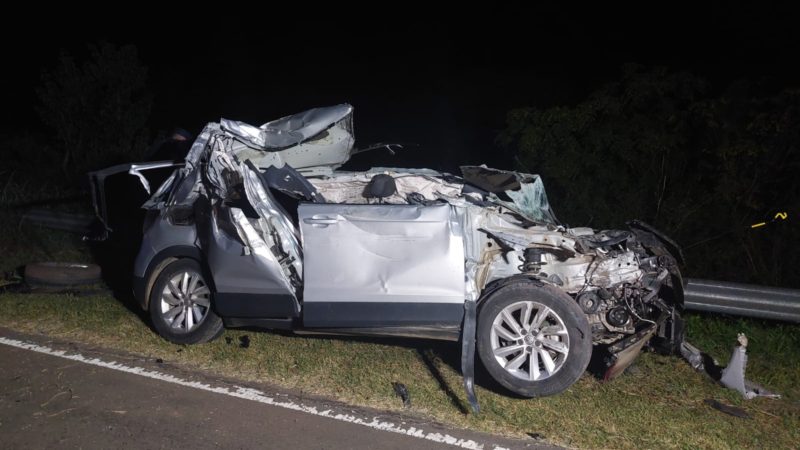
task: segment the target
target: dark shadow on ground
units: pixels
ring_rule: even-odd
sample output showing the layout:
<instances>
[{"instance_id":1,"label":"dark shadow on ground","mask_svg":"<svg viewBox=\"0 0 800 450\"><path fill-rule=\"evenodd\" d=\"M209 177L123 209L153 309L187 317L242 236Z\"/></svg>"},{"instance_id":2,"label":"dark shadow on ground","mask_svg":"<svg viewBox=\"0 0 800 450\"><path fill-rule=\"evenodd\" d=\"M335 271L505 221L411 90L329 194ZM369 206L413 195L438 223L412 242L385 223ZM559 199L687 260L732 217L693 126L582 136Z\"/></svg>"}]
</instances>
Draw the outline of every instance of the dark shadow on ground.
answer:
<instances>
[{"instance_id":1,"label":"dark shadow on ground","mask_svg":"<svg viewBox=\"0 0 800 450\"><path fill-rule=\"evenodd\" d=\"M346 341L398 346L415 350L421 360L426 366L453 404L463 413L469 412L469 405L466 401L463 384L451 385L443 377L439 368L439 364L445 364L461 374L461 346L460 342L415 338L372 336L353 336L329 334L296 334L291 331L283 330L268 330L247 327L235 329L256 332L271 332L285 336L300 339L336 339ZM526 398L511 392L495 381L484 367L476 352L475 359L475 384L488 391L502 395L521 399Z\"/></svg>"},{"instance_id":2,"label":"dark shadow on ground","mask_svg":"<svg viewBox=\"0 0 800 450\"><path fill-rule=\"evenodd\" d=\"M93 257L102 270L103 280L112 291L114 296L124 306L139 317L153 330L147 315L134 297L132 290L134 262L141 246L145 211L141 206L151 196L143 189L140 180L123 172L107 177L104 184L105 200L105 226L99 219L95 221L93 237L98 238L89 241ZM172 168L147 172L147 178L152 189L157 188L172 172Z\"/></svg>"},{"instance_id":3,"label":"dark shadow on ground","mask_svg":"<svg viewBox=\"0 0 800 450\"><path fill-rule=\"evenodd\" d=\"M133 295L132 283L134 262L140 240L132 239L128 242L121 242L117 240L95 241L90 243L90 247L93 259L101 268L103 281L111 291L114 298L127 309L133 313L155 332L149 321L147 313L143 310Z\"/></svg>"},{"instance_id":4,"label":"dark shadow on ground","mask_svg":"<svg viewBox=\"0 0 800 450\"><path fill-rule=\"evenodd\" d=\"M417 353L431 374L436 380L439 386L445 393L453 406L454 406L463 414L467 414L468 410L466 406L459 398L453 390L454 387L449 386L436 364L437 354L431 349L417 348Z\"/></svg>"}]
</instances>

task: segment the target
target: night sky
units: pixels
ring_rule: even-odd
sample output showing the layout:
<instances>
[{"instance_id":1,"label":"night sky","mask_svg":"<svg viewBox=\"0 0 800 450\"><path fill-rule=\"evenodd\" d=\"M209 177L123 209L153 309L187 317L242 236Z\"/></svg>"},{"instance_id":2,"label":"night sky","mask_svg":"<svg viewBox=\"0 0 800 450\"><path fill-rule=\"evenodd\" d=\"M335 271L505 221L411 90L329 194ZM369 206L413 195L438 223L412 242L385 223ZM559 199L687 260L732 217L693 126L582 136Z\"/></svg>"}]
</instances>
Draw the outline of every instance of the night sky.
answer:
<instances>
[{"instance_id":1,"label":"night sky","mask_svg":"<svg viewBox=\"0 0 800 450\"><path fill-rule=\"evenodd\" d=\"M797 13L758 2L746 8L732 8L723 2L701 7L670 4L616 10L542 7L523 11L494 6L436 14L412 5L401 10L381 9L358 15L334 17L310 7L300 11L252 10L240 4L220 5L214 9L148 10L130 5L109 7L104 11L49 10L46 18L30 13L7 17L8 26L3 29L2 99L7 118L1 132L43 131L33 108L41 70L54 67L61 49L81 58L87 54L86 44L103 40L117 44L136 44L141 61L150 69L149 86L155 97L151 123L153 132L179 126L197 133L206 122L225 117L257 124L312 107L347 102L354 104L357 146L380 141L415 142L421 146L392 160L387 154L359 156L361 165L429 166L453 171L460 163L485 163L508 167L514 162L494 146L494 137L503 127L507 110L522 106L544 107L575 103L606 82L619 78L621 64L631 62L690 70L710 80L712 88L722 89L735 78L767 79L781 88L799 86Z\"/></svg>"}]
</instances>

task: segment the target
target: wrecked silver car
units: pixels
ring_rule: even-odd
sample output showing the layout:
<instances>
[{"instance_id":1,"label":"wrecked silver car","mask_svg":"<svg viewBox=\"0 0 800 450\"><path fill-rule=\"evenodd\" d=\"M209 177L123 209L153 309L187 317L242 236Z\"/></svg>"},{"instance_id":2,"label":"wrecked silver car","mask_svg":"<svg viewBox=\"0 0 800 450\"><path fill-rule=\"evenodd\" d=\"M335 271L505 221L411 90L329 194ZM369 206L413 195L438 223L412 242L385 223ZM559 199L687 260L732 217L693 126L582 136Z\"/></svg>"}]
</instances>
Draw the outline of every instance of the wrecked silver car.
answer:
<instances>
[{"instance_id":1,"label":"wrecked silver car","mask_svg":"<svg viewBox=\"0 0 800 450\"><path fill-rule=\"evenodd\" d=\"M676 244L644 223L632 221L626 231L565 227L555 218L540 176L479 166L463 166L460 176L424 169L376 168L362 172L336 170L356 152L350 104L314 109L256 126L225 119L207 125L194 142L184 161L147 201L143 241L134 267L135 295L163 337L175 343L201 343L216 338L227 325L345 334L408 336L461 341L465 381L473 406L472 375L475 348L489 374L508 390L529 397L557 394L572 385L586 370L594 349L606 379L621 373L646 344L673 353L682 342L683 326L676 310L682 300L682 283L678 265L682 256ZM129 173L140 177L147 164L129 166Z\"/></svg>"}]
</instances>

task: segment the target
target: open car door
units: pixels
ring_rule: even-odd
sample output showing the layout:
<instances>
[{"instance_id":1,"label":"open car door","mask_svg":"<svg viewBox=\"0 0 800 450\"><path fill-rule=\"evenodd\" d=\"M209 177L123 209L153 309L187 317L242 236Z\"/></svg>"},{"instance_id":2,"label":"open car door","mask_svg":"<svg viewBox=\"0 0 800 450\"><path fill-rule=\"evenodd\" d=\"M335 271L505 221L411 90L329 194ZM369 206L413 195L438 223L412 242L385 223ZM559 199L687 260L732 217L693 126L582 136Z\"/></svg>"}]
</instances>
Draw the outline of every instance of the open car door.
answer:
<instances>
[{"instance_id":1,"label":"open car door","mask_svg":"<svg viewBox=\"0 0 800 450\"><path fill-rule=\"evenodd\" d=\"M122 164L95 171L88 173L89 180L95 214L102 224L100 239L105 240L111 232L120 231L117 229L129 227L134 221L137 228L141 228L141 223L132 218L137 215L142 204L151 196L151 186L159 186L175 168L182 167L184 163L168 160L160 161ZM109 186L107 181L116 180L117 184L111 190L116 193L109 198L107 190ZM112 176L123 173L128 174L130 179L126 180L117 180L118 176L109 180ZM124 220L113 220L112 215L121 216ZM112 209L119 210L117 214L109 211ZM116 209L113 205L119 205Z\"/></svg>"}]
</instances>

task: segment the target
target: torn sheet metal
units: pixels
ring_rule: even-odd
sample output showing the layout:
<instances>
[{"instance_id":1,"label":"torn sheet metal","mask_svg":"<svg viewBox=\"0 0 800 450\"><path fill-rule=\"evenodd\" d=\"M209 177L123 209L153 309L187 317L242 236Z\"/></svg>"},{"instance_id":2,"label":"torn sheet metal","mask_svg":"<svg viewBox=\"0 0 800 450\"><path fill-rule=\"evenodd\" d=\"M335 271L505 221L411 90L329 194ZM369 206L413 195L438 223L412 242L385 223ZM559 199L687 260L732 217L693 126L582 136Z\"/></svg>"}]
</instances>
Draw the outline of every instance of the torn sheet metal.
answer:
<instances>
[{"instance_id":1,"label":"torn sheet metal","mask_svg":"<svg viewBox=\"0 0 800 450\"><path fill-rule=\"evenodd\" d=\"M737 345L734 346L728 365L723 368L709 355L701 351L686 341L680 344L680 352L684 359L696 370L704 373L726 387L737 391L748 400L757 397L780 398L779 394L774 393L761 386L746 379L745 374L747 362L746 348L748 343L747 337L743 333L739 333L737 337Z\"/></svg>"},{"instance_id":2,"label":"torn sheet metal","mask_svg":"<svg viewBox=\"0 0 800 450\"><path fill-rule=\"evenodd\" d=\"M656 326L651 326L629 336L609 347L610 360L608 361L609 365L603 375L603 380L607 381L615 378L621 374L632 364L643 348L656 333Z\"/></svg>"},{"instance_id":3,"label":"torn sheet metal","mask_svg":"<svg viewBox=\"0 0 800 450\"><path fill-rule=\"evenodd\" d=\"M129 169L128 174L138 177L144 189L148 195L151 194L149 182L142 173L142 171L161 168L174 167L181 165L170 161L164 161L162 162L157 162L146 164L131 164Z\"/></svg>"},{"instance_id":4,"label":"torn sheet metal","mask_svg":"<svg viewBox=\"0 0 800 450\"><path fill-rule=\"evenodd\" d=\"M197 168L200 162L202 155L206 152L209 141L212 136L216 136L220 131L220 125L216 123L208 123L195 140L185 158L185 166L187 173Z\"/></svg>"},{"instance_id":5,"label":"torn sheet metal","mask_svg":"<svg viewBox=\"0 0 800 450\"><path fill-rule=\"evenodd\" d=\"M233 146L232 151L240 161L251 160L257 167L264 168L269 166L282 167L287 164L300 171L307 168L327 167L331 170L336 168L348 160L354 148L355 141L352 124L352 106L344 104L326 108L318 108L298 114L267 123L257 128L238 122L222 120L221 129L240 143Z\"/></svg>"},{"instance_id":6,"label":"torn sheet metal","mask_svg":"<svg viewBox=\"0 0 800 450\"><path fill-rule=\"evenodd\" d=\"M229 218L219 217L219 210L213 210L208 239L204 244L209 266L213 272L216 291L230 293L265 294L269 295L292 294L295 290L280 264L267 243L253 224L256 220L248 219L240 208L230 208ZM230 222L237 233L231 236L220 228ZM297 314L300 310L299 303L295 302Z\"/></svg>"},{"instance_id":7,"label":"torn sheet metal","mask_svg":"<svg viewBox=\"0 0 800 450\"><path fill-rule=\"evenodd\" d=\"M230 199L235 196L242 174L240 173L239 164L227 150L222 146L224 145L220 140L217 140L214 147L208 156L208 162L205 173L210 188L206 190L212 197L216 197L222 199Z\"/></svg>"},{"instance_id":8,"label":"torn sheet metal","mask_svg":"<svg viewBox=\"0 0 800 450\"><path fill-rule=\"evenodd\" d=\"M337 122L341 121L352 113L352 106L345 104L335 106L315 108L299 113L268 122L259 127L255 127L246 123L225 119L221 119L220 124L222 129L234 135L250 146L263 149L281 149L293 146L318 135Z\"/></svg>"},{"instance_id":9,"label":"torn sheet metal","mask_svg":"<svg viewBox=\"0 0 800 450\"><path fill-rule=\"evenodd\" d=\"M745 398L750 399L760 396L775 398L779 398L781 396L768 391L766 389L745 379L745 373L747 362L746 348L748 343L746 336L742 333L739 333L737 339L738 344L734 348L728 365L722 372L720 382L725 386L741 393Z\"/></svg>"},{"instance_id":10,"label":"torn sheet metal","mask_svg":"<svg viewBox=\"0 0 800 450\"><path fill-rule=\"evenodd\" d=\"M258 259L266 268L258 273L274 275L277 273L283 273L278 279L286 290L290 292L294 292L296 288L290 281L291 275L284 264L280 264L277 260L271 249L271 245L264 238L265 235L259 230L262 226L261 219L254 220L255 226L245 215L240 208L231 208L230 211L233 223L241 238L245 245L243 252L247 255L252 255ZM263 288L263 285L248 286L246 282L242 286L241 277L235 277L240 279L240 283L238 287L235 283L231 283L229 292L236 292L243 288L247 288L246 292L252 292L252 290L260 287ZM237 265L233 267L227 267L231 270L240 270ZM216 274L215 279L219 277L224 274ZM219 233L218 229L215 230Z\"/></svg>"},{"instance_id":11,"label":"torn sheet metal","mask_svg":"<svg viewBox=\"0 0 800 450\"><path fill-rule=\"evenodd\" d=\"M355 142L352 126L352 107L346 104L327 108L319 108L266 123L258 128L239 122L222 119L220 123L210 123L205 126L192 145L185 159L185 164L174 177L163 184L159 190L170 187L170 196L165 202L166 206L191 204L200 195L204 195L199 168L204 157L208 158L213 149L227 154L241 162L249 160L258 168L290 166L301 171L306 168L319 169L319 173L329 173L348 160ZM150 205L158 204L154 198Z\"/></svg>"},{"instance_id":12,"label":"torn sheet metal","mask_svg":"<svg viewBox=\"0 0 800 450\"><path fill-rule=\"evenodd\" d=\"M243 184L248 198L260 217L258 221L261 236L279 262L289 283L296 289L300 287L303 270L303 259L298 232L276 200L263 185L254 166L248 164L240 166L240 172L243 176Z\"/></svg>"}]
</instances>

